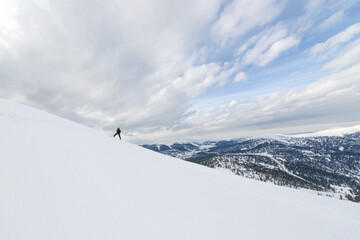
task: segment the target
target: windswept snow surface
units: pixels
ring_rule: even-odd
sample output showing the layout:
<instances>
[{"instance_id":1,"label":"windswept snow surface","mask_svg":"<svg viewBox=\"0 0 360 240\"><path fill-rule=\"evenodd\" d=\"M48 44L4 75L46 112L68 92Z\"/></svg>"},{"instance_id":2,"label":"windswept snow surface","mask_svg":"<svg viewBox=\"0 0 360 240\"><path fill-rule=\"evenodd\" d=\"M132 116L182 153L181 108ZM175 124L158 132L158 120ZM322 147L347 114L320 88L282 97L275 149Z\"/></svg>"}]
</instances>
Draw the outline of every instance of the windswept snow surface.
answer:
<instances>
[{"instance_id":1,"label":"windswept snow surface","mask_svg":"<svg viewBox=\"0 0 360 240\"><path fill-rule=\"evenodd\" d=\"M360 239L360 204L323 197L305 192L256 181L165 156L112 137L77 124L21 105L1 100L0 105L0 239L9 240L33 240L124 239L187 239L238 239L262 240L267 239Z\"/></svg>"}]
</instances>

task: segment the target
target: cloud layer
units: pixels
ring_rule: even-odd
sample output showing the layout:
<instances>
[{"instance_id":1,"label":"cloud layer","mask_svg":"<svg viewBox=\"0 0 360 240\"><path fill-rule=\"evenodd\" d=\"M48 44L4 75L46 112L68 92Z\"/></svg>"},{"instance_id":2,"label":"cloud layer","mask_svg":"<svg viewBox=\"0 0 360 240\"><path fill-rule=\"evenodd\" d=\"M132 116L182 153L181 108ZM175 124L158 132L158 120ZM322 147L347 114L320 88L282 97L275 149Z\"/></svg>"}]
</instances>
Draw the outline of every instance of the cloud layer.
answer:
<instances>
[{"instance_id":1,"label":"cloud layer","mask_svg":"<svg viewBox=\"0 0 360 240\"><path fill-rule=\"evenodd\" d=\"M359 71L354 67L359 65L359 23L353 22L344 26L341 22L350 17L351 9L358 5L358 1L348 1L342 5L337 1L299 1L294 8L294 2L282 0L253 1L245 0L183 0L179 1L153 0L149 1L137 0L74 1L66 0L0 1L0 97L24 103L105 131L111 131L120 125L129 140L136 142L181 139L204 139L215 135L219 137L236 137L258 128L270 129L280 126L305 125L312 121L318 124L333 122L357 121L359 110L354 102L359 101ZM294 87L291 77L296 71L289 70L295 63L295 59L316 59L318 65L308 75L316 75L319 70L329 71L305 86ZM279 81L287 75L290 80L284 80L265 94L257 89ZM282 72L274 79L256 77L263 71ZM324 32L319 32L319 39L314 37L313 29L336 32L323 39ZM226 102L207 101L213 97L228 98L236 93L237 97ZM242 91L252 91L254 96L241 96ZM299 66L306 72L309 66Z\"/></svg>"}]
</instances>

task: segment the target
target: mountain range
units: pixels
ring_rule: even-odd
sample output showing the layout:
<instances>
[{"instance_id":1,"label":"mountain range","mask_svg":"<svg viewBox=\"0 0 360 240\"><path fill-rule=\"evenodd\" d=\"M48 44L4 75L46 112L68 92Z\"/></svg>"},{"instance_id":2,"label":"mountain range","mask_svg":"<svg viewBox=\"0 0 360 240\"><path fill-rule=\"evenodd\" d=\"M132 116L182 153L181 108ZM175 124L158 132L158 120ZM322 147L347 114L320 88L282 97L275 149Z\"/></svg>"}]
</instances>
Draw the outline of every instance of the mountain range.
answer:
<instances>
[{"instance_id":1,"label":"mountain range","mask_svg":"<svg viewBox=\"0 0 360 240\"><path fill-rule=\"evenodd\" d=\"M320 132L292 136L286 135L266 135L262 137L219 141L210 141L199 143L177 143L169 145L161 144L143 145L143 147L168 155L214 168L223 168L231 170L235 174L264 181L269 181L281 185L311 189L323 192L331 192L336 193L342 198L346 198L353 201L360 201L360 125L349 128L334 129Z\"/></svg>"}]
</instances>

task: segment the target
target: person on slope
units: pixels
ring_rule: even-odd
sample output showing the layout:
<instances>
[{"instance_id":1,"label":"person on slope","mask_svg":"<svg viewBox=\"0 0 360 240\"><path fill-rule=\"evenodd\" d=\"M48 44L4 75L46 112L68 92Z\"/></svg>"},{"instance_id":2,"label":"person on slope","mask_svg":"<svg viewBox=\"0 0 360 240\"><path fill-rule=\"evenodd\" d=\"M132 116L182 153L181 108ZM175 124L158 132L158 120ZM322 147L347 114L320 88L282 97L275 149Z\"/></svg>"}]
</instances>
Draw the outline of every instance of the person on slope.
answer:
<instances>
[{"instance_id":1,"label":"person on slope","mask_svg":"<svg viewBox=\"0 0 360 240\"><path fill-rule=\"evenodd\" d=\"M120 135L121 131L120 128L117 128L115 135L114 133L114 138L117 134L118 135L120 140L121 140L121 136Z\"/></svg>"}]
</instances>

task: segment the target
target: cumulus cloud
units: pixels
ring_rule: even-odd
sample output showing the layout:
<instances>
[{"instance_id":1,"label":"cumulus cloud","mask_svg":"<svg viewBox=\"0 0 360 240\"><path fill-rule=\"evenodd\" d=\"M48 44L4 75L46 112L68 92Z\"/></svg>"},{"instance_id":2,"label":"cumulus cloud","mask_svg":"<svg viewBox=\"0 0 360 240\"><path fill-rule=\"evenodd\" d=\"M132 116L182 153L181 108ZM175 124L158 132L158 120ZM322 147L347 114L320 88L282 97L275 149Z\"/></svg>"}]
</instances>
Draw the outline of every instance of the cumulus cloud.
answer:
<instances>
[{"instance_id":1,"label":"cumulus cloud","mask_svg":"<svg viewBox=\"0 0 360 240\"><path fill-rule=\"evenodd\" d=\"M218 133L228 131L230 136L234 129L243 127L250 128L262 125L269 125L297 117L295 110L304 111L310 120L311 113L319 114L320 105L343 98L340 103L351 104L349 96L357 89L345 84L341 86L330 84L330 77L321 84L312 86L314 91L306 95L305 90L295 90L259 96L254 86L270 80L253 80L253 69L265 69L269 63L300 47L303 36L301 18L285 16L280 19L288 1L280 0L253 1L247 0L176 0L172 1L162 0L92 0L42 0L37 1L15 0L0 2L0 97L19 101L95 128L110 131L120 126L131 141L146 139L173 139L185 136L208 136L207 132ZM218 106L217 100L213 100L211 94L221 98L229 92L235 93L245 86L255 97L245 99L227 96L231 100ZM348 40L327 40L317 53L349 41L358 33L358 24L354 24L346 34ZM343 65L349 60L348 67L357 62L348 50L343 55ZM312 6L308 0L307 12L317 13L322 1L316 1ZM333 93L326 98L316 97L324 94L322 87ZM340 13L321 22L330 22L339 19ZM324 68L332 68L337 64L333 59ZM313 95L316 104L310 104ZM337 88L328 89L327 84ZM201 99L211 100L203 103Z\"/></svg>"},{"instance_id":2,"label":"cumulus cloud","mask_svg":"<svg viewBox=\"0 0 360 240\"><path fill-rule=\"evenodd\" d=\"M247 79L247 77L245 73L244 72L241 72L237 73L233 81L233 82L237 83L235 82L240 82L248 80Z\"/></svg>"},{"instance_id":3,"label":"cumulus cloud","mask_svg":"<svg viewBox=\"0 0 360 240\"><path fill-rule=\"evenodd\" d=\"M220 4L219 0L205 1L180 1L171 3L167 1L155 1L145 6L143 1L45 1L23 1L19 0L2 6L7 10L12 9L5 18L10 20L3 21L0 30L0 63L2 67L0 71L2 88L0 92L2 97L21 100L25 103L92 126L99 126L105 129L111 129L120 123L127 128L165 126L182 116L193 99L205 89L215 84L224 69L226 77L227 68L213 64L197 66L193 52L199 38L201 30L206 28L218 11ZM195 85L194 89L186 84L179 84L187 81ZM216 71L216 77L210 77ZM161 105L158 99L164 99ZM183 75L182 81L177 80ZM222 77L221 82L227 81Z\"/></svg>"}]
</instances>

